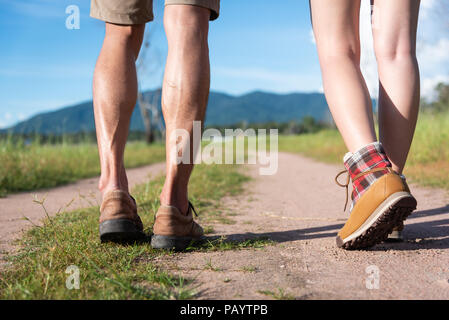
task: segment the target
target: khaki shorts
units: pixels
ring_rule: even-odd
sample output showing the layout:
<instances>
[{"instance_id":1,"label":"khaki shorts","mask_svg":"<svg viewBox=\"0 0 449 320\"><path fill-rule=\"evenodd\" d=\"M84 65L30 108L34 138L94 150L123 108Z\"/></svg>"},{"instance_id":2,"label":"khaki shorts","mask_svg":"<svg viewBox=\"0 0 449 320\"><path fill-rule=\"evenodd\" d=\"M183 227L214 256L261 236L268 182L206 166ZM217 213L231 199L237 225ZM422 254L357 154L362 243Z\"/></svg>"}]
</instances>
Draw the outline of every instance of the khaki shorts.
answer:
<instances>
[{"instance_id":1,"label":"khaki shorts","mask_svg":"<svg viewBox=\"0 0 449 320\"><path fill-rule=\"evenodd\" d=\"M91 17L99 19L109 23L130 25L131 24L143 24L153 20L153 0L91 0ZM219 10L220 0L165 0L165 5L192 5L207 8L211 10L211 16L210 20L215 20L219 14Z\"/></svg>"}]
</instances>

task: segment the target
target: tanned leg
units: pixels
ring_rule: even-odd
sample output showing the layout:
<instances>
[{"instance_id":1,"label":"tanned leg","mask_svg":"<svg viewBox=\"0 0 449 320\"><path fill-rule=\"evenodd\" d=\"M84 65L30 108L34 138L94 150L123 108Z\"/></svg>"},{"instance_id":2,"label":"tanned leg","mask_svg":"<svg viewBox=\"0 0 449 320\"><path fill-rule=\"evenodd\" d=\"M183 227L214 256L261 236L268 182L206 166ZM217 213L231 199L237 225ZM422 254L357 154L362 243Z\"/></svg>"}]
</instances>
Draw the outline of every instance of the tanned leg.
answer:
<instances>
[{"instance_id":1,"label":"tanned leg","mask_svg":"<svg viewBox=\"0 0 449 320\"><path fill-rule=\"evenodd\" d=\"M101 166L101 176L99 184L100 191L104 194L112 190L120 190L128 192L128 184L123 161L124 151L129 129L130 119L137 100L137 79L135 62L138 56L144 33L145 25L139 25L125 26L106 23L105 39L95 68L93 84L94 109L97 137Z\"/></svg>"},{"instance_id":2,"label":"tanned leg","mask_svg":"<svg viewBox=\"0 0 449 320\"><path fill-rule=\"evenodd\" d=\"M165 9L164 24L168 42L168 55L163 84L162 101L162 109L166 125L167 173L165 183L160 198L162 205L168 205L176 207L183 213L188 212L188 197L187 192L189 179L193 168L193 164L176 164L175 159L171 159L171 151L176 141L171 139L173 132L177 129L183 129L190 133L191 141L191 149L193 145L193 120L203 121L208 100L210 81L210 72L208 42L208 31L210 15L210 10L198 6L182 5L167 5Z\"/></svg>"}]
</instances>

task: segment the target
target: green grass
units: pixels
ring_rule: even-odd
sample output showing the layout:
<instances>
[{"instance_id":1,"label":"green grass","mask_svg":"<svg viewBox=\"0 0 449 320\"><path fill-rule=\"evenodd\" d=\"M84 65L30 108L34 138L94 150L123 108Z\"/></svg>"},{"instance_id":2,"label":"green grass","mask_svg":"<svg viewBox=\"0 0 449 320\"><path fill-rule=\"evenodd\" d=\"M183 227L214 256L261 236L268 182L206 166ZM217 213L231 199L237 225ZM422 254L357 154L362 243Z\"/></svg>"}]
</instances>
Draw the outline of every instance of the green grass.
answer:
<instances>
[{"instance_id":1,"label":"green grass","mask_svg":"<svg viewBox=\"0 0 449 320\"><path fill-rule=\"evenodd\" d=\"M295 297L292 295L285 292L284 289L280 288L278 288L277 292L269 290L260 290L259 293L264 295L269 296L276 300L295 300Z\"/></svg>"},{"instance_id":2,"label":"green grass","mask_svg":"<svg viewBox=\"0 0 449 320\"><path fill-rule=\"evenodd\" d=\"M191 280L168 273L154 260L163 255L172 255L177 253L153 250L148 243L125 246L113 244L100 244L98 237L98 207L60 213L53 217L45 219L43 227L35 227L28 231L19 242L20 250L18 254L7 257L9 263L0 275L0 299L186 299L195 297L195 289L192 285ZM241 172L241 167L218 165L212 166L200 165L195 168L190 185L189 194L199 214L199 222L207 228L209 211L221 211L220 199L226 196L243 192L243 183L250 179ZM139 205L139 211L145 226L151 226L159 203L158 196L163 184L163 176L155 179L134 189L133 193ZM239 242L219 238L207 241L199 246L190 246L187 251L201 251L234 250L250 248L259 248L272 243L265 239L252 239ZM80 271L80 289L68 290L65 285L67 276L65 272L70 265L76 265Z\"/></svg>"},{"instance_id":3,"label":"green grass","mask_svg":"<svg viewBox=\"0 0 449 320\"><path fill-rule=\"evenodd\" d=\"M245 266L240 269L244 272L246 272L253 273L257 271L257 267L253 266Z\"/></svg>"},{"instance_id":4,"label":"green grass","mask_svg":"<svg viewBox=\"0 0 449 320\"><path fill-rule=\"evenodd\" d=\"M207 259L203 270L206 270L218 272L223 271L223 269L215 266L212 263L212 261L210 257L209 259Z\"/></svg>"},{"instance_id":5,"label":"green grass","mask_svg":"<svg viewBox=\"0 0 449 320\"><path fill-rule=\"evenodd\" d=\"M273 245L275 242L265 237L260 237L248 239L241 241L237 241L229 240L225 237L219 237L219 238L208 240L196 246L191 246L186 249L187 252L192 251L200 251L204 252L217 251L237 250L246 249L261 249L268 245Z\"/></svg>"},{"instance_id":6,"label":"green grass","mask_svg":"<svg viewBox=\"0 0 449 320\"><path fill-rule=\"evenodd\" d=\"M419 117L414 139L404 172L410 181L418 183L425 186L437 187L449 189L449 113L432 114L430 113L421 113ZM279 136L279 151L299 153L312 158L325 162L342 164L342 159L347 150L340 135L337 130L328 129L312 134L307 134L295 136Z\"/></svg>"},{"instance_id":7,"label":"green grass","mask_svg":"<svg viewBox=\"0 0 449 320\"><path fill-rule=\"evenodd\" d=\"M8 193L52 187L72 182L84 178L95 176L100 174L99 158L96 144L88 143L73 144L43 145L36 143L28 145L3 141L0 145L0 196ZM160 144L148 145L142 142L128 143L125 153L125 164L127 168L136 167L165 160L164 146Z\"/></svg>"},{"instance_id":8,"label":"green grass","mask_svg":"<svg viewBox=\"0 0 449 320\"><path fill-rule=\"evenodd\" d=\"M341 163L343 156L347 151L342 139L338 131L330 129L326 129L318 132L319 133L297 135L279 136L278 149L281 151L296 153L300 153L309 157L328 163Z\"/></svg>"}]
</instances>

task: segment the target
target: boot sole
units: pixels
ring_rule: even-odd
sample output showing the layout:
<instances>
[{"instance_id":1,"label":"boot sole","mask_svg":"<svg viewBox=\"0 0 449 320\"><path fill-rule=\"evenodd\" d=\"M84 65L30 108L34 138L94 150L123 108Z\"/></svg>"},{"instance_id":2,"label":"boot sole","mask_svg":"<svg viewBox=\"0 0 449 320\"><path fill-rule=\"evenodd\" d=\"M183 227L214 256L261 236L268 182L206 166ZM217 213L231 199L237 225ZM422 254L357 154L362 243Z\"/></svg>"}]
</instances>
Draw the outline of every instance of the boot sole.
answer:
<instances>
[{"instance_id":1,"label":"boot sole","mask_svg":"<svg viewBox=\"0 0 449 320\"><path fill-rule=\"evenodd\" d=\"M113 220L108 220L100 223L99 227L100 239L102 243L106 242L125 243L130 243L138 241L141 241L147 237L144 232L138 229L136 225L131 221L127 219L115 219Z\"/></svg>"},{"instance_id":2,"label":"boot sole","mask_svg":"<svg viewBox=\"0 0 449 320\"><path fill-rule=\"evenodd\" d=\"M192 243L196 240L198 240L198 239L190 237L185 237L169 236L159 235L153 234L151 240L151 246L155 249L163 249L168 250L183 251Z\"/></svg>"},{"instance_id":3,"label":"boot sole","mask_svg":"<svg viewBox=\"0 0 449 320\"><path fill-rule=\"evenodd\" d=\"M349 250L369 248L387 239L389 234L416 209L417 201L409 192L398 192L389 197L374 211L364 224L344 240L337 236L336 241L338 247Z\"/></svg>"}]
</instances>

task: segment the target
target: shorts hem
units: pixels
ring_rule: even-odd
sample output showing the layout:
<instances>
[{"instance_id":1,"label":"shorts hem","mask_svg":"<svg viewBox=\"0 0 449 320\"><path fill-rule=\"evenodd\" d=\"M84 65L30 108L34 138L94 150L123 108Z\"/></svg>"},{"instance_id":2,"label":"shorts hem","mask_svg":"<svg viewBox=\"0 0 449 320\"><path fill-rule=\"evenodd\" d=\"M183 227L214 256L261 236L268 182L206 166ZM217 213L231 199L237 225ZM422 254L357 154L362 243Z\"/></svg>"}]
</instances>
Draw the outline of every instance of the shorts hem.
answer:
<instances>
[{"instance_id":1,"label":"shorts hem","mask_svg":"<svg viewBox=\"0 0 449 320\"><path fill-rule=\"evenodd\" d=\"M153 20L155 15L151 14L123 14L107 12L102 12L99 10L91 10L90 17L109 23L117 24L122 25L131 25L144 24Z\"/></svg>"},{"instance_id":2,"label":"shorts hem","mask_svg":"<svg viewBox=\"0 0 449 320\"><path fill-rule=\"evenodd\" d=\"M166 0L165 2L165 6L170 5L190 5L197 6L209 9L211 12L210 21L214 20L218 18L219 17L220 9L220 0Z\"/></svg>"}]
</instances>

